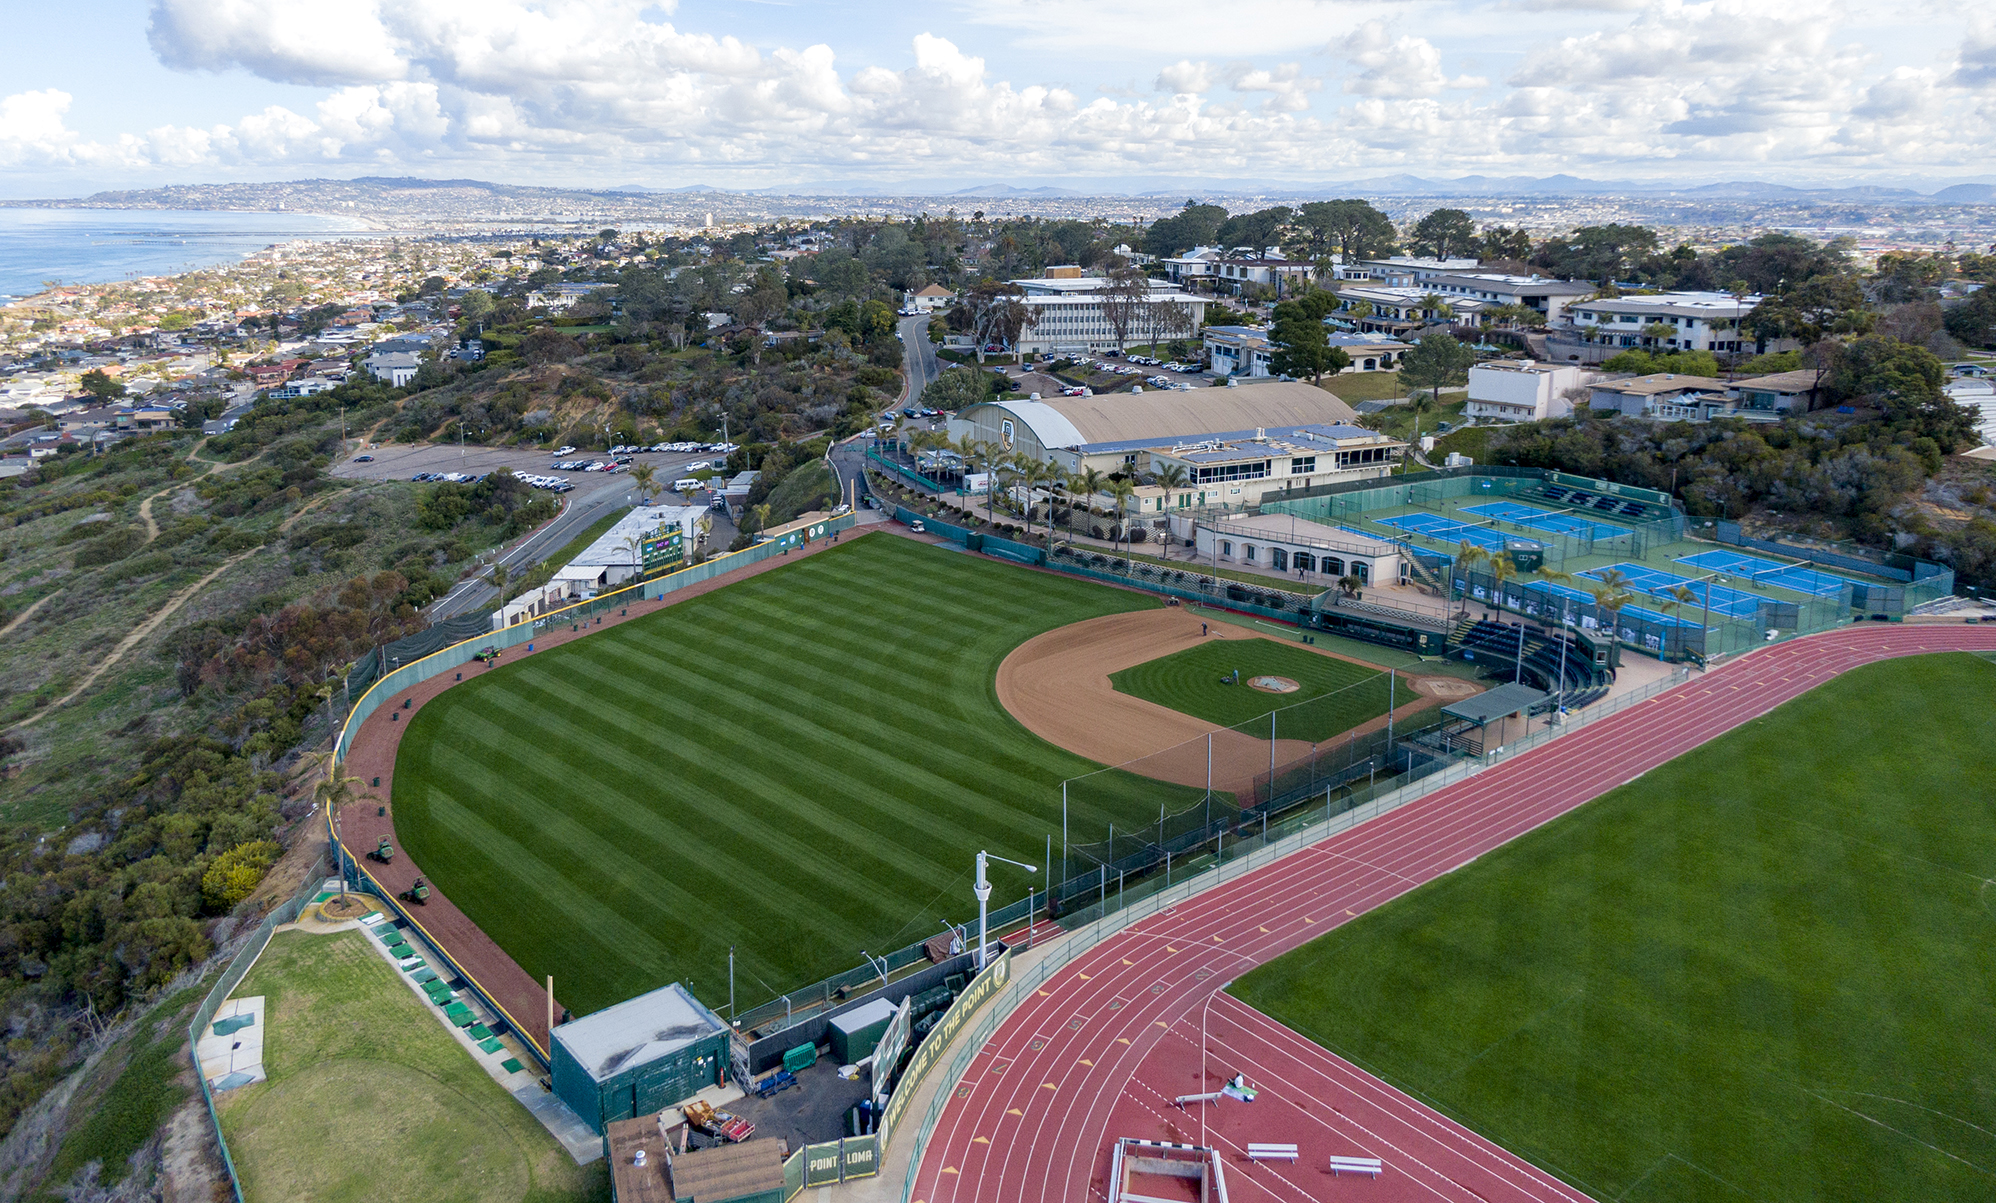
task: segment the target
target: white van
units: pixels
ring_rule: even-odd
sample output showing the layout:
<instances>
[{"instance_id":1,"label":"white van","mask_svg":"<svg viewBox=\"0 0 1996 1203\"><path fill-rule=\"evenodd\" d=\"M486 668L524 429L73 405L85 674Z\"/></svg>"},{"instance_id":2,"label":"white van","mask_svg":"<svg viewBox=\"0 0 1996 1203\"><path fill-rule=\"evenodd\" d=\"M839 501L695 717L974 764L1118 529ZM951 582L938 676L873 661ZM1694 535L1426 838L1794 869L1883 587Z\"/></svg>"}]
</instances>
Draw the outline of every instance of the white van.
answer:
<instances>
[{"instance_id":1,"label":"white van","mask_svg":"<svg viewBox=\"0 0 1996 1203\"><path fill-rule=\"evenodd\" d=\"M691 477L685 477L674 481L672 487L675 491L686 492L698 491L704 487L704 482L697 478Z\"/></svg>"}]
</instances>

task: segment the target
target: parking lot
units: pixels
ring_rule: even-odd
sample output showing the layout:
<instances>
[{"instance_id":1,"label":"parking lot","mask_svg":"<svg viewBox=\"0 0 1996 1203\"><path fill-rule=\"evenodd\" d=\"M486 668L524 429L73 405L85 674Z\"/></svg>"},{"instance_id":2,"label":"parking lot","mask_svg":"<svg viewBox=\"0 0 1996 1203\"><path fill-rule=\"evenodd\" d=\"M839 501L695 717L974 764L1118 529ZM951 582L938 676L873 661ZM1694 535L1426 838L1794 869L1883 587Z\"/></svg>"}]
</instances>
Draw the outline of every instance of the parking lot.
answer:
<instances>
[{"instance_id":1,"label":"parking lot","mask_svg":"<svg viewBox=\"0 0 1996 1203\"><path fill-rule=\"evenodd\" d=\"M606 473L554 470L554 463L609 463L615 458L605 451L576 452L558 457L541 450L484 448L472 446L380 444L367 447L331 470L337 476L355 479L408 481L420 474L459 473L476 477L504 467L519 474L559 480L572 487L585 487L606 479ZM646 463L656 469L657 489L668 490L672 481L686 474L687 465L705 460L719 470L726 456L709 452L641 452L628 455L633 464Z\"/></svg>"}]
</instances>

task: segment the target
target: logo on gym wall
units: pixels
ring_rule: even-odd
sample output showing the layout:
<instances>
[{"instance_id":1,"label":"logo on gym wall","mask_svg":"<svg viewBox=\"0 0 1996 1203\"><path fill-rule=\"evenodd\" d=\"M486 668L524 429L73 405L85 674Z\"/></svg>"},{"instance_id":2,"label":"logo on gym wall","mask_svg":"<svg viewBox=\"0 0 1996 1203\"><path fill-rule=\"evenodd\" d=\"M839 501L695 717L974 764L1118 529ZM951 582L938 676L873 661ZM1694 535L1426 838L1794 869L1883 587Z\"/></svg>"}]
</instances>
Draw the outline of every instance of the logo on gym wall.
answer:
<instances>
[{"instance_id":1,"label":"logo on gym wall","mask_svg":"<svg viewBox=\"0 0 1996 1203\"><path fill-rule=\"evenodd\" d=\"M1014 424L1011 419L1003 419L1000 426L1001 440L1002 446L1008 451L1013 448L1015 433Z\"/></svg>"}]
</instances>

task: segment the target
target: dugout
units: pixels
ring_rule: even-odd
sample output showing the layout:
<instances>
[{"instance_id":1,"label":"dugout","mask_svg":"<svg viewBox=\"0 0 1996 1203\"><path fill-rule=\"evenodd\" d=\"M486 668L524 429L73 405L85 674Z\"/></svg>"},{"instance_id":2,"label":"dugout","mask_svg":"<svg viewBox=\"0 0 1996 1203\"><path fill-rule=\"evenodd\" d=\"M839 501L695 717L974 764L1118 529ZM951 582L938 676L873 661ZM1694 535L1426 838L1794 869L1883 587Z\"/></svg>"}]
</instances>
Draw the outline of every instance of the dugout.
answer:
<instances>
[{"instance_id":1,"label":"dugout","mask_svg":"<svg viewBox=\"0 0 1996 1203\"><path fill-rule=\"evenodd\" d=\"M729 1028L680 984L675 983L556 1027L552 1034L551 1078L555 1094L599 1134L612 1122L656 1113L723 1081L729 1065Z\"/></svg>"}]
</instances>

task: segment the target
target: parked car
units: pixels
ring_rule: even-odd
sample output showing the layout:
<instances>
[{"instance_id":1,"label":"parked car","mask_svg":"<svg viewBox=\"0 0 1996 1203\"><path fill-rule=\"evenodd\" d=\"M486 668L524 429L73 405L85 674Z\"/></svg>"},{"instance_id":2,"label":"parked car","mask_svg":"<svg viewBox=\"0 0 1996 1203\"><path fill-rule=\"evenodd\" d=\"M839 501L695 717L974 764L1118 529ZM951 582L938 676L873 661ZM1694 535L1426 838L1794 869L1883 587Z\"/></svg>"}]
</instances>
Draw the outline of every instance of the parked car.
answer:
<instances>
[{"instance_id":1,"label":"parked car","mask_svg":"<svg viewBox=\"0 0 1996 1203\"><path fill-rule=\"evenodd\" d=\"M571 445L569 446L564 446L555 450L552 454L556 456L563 456L572 454L578 449Z\"/></svg>"},{"instance_id":2,"label":"parked car","mask_svg":"<svg viewBox=\"0 0 1996 1203\"><path fill-rule=\"evenodd\" d=\"M364 463L373 462L375 458L372 454L363 454L356 457L352 462L359 463Z\"/></svg>"}]
</instances>

